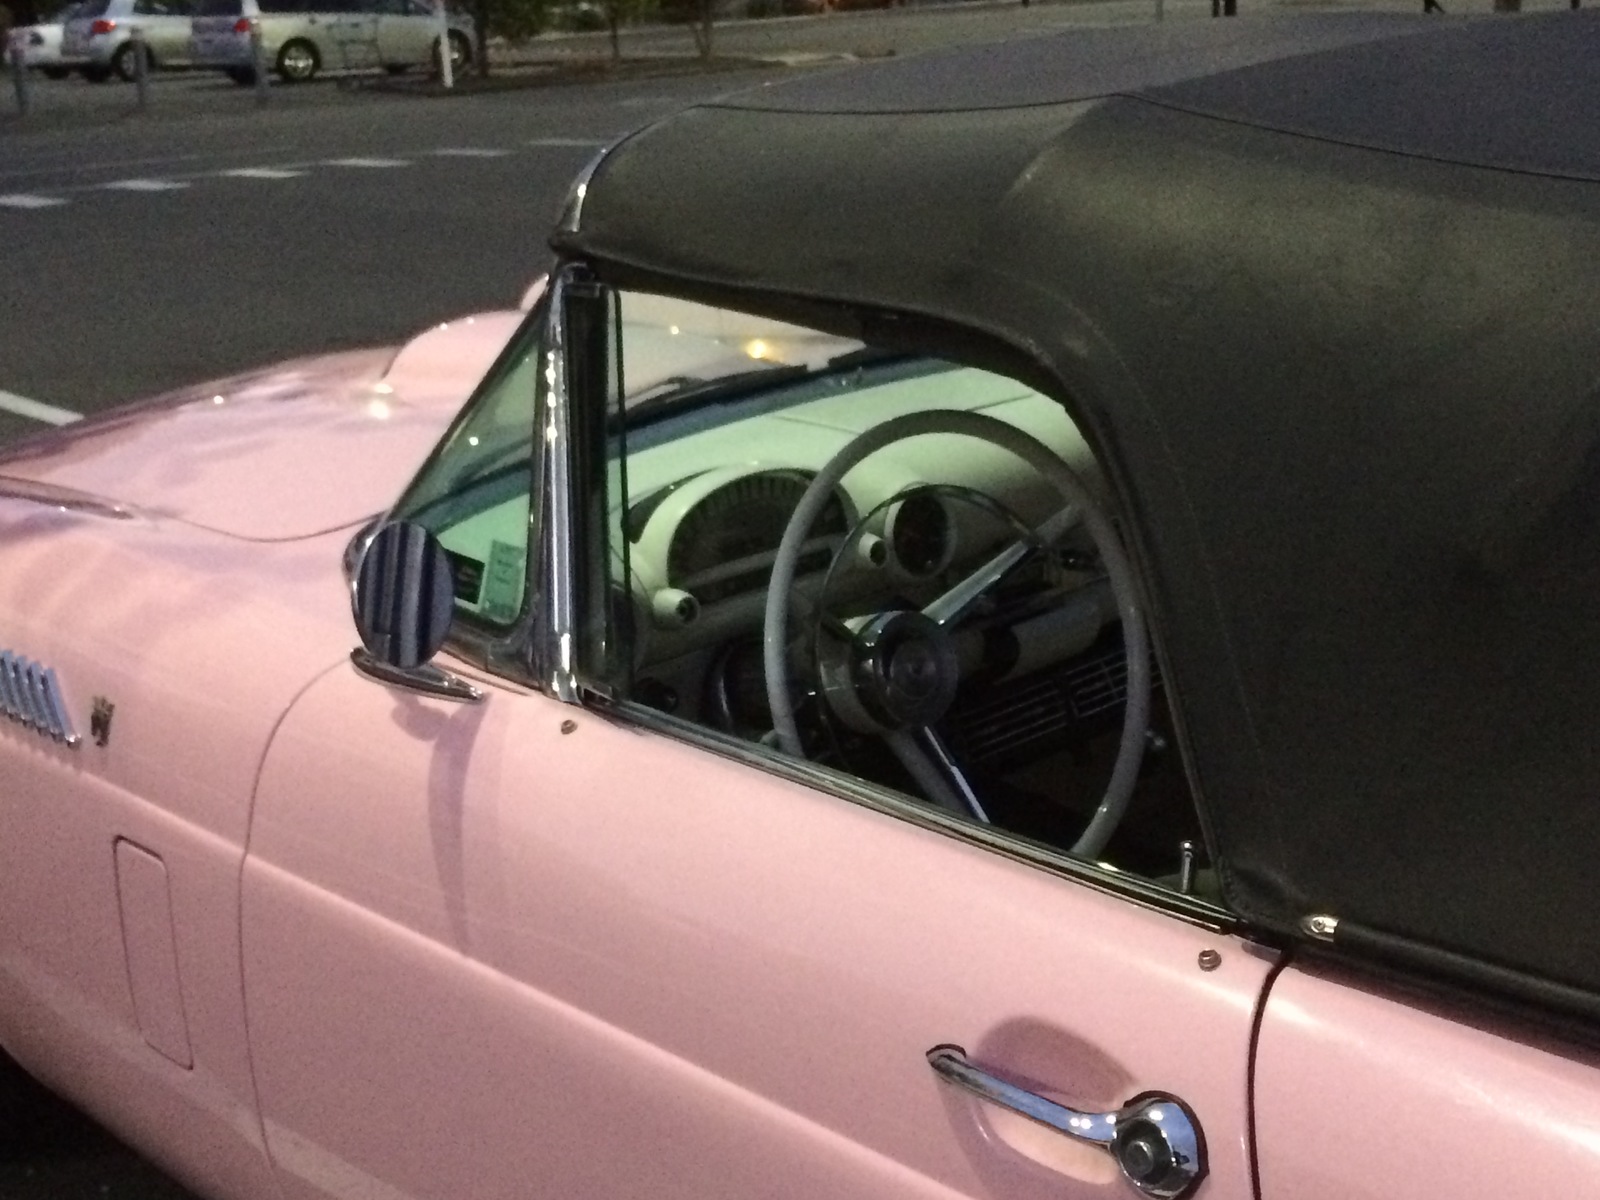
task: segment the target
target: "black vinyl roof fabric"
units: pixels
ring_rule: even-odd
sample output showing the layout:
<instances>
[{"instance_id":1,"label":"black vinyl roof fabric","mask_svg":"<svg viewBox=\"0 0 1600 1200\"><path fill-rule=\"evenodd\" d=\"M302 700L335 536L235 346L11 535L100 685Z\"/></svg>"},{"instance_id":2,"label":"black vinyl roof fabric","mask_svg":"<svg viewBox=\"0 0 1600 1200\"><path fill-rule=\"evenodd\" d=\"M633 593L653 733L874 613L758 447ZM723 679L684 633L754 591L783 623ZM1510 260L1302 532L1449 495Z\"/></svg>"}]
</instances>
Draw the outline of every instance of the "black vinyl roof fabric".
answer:
<instances>
[{"instance_id":1,"label":"black vinyl roof fabric","mask_svg":"<svg viewBox=\"0 0 1600 1200\"><path fill-rule=\"evenodd\" d=\"M1585 935L1600 829L1600 237L1600 61L1600 15L1591 10L1515 19L1324 17L1095 30L964 49L802 80L675 115L615 148L590 181L578 226L556 244L619 282L682 292L886 341L910 325L921 349L991 352L1068 402L1116 484L1154 611L1164 663L1229 902L1246 918L1287 934L1309 913L1337 915L1355 943L1420 955L1453 979L1465 972L1600 1017L1600 960Z\"/></svg>"}]
</instances>

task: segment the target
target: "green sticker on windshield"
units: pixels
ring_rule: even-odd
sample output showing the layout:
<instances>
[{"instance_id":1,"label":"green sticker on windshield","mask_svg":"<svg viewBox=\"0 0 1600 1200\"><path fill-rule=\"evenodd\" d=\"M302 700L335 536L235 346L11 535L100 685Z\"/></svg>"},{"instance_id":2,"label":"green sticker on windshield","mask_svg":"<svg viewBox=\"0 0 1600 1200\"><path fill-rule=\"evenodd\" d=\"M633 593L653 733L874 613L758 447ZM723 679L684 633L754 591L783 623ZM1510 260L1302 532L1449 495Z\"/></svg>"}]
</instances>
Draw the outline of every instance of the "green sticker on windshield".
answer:
<instances>
[{"instance_id":1,"label":"green sticker on windshield","mask_svg":"<svg viewBox=\"0 0 1600 1200\"><path fill-rule=\"evenodd\" d=\"M487 619L504 625L515 620L521 609L525 580L526 551L521 545L496 540L491 543L491 549L483 580L480 601L480 614Z\"/></svg>"}]
</instances>

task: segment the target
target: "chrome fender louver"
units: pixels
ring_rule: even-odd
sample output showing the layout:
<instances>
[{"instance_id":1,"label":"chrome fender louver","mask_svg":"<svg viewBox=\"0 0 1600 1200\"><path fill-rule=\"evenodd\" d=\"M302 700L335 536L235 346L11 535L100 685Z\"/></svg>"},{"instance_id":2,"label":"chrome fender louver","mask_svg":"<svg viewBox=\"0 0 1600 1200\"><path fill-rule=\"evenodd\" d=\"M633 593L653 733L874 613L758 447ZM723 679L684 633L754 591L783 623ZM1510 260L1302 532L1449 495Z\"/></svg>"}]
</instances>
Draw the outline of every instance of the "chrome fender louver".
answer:
<instances>
[{"instance_id":1,"label":"chrome fender louver","mask_svg":"<svg viewBox=\"0 0 1600 1200\"><path fill-rule=\"evenodd\" d=\"M74 730L54 671L10 651L0 651L0 713L58 742L75 747L80 744L80 737Z\"/></svg>"}]
</instances>

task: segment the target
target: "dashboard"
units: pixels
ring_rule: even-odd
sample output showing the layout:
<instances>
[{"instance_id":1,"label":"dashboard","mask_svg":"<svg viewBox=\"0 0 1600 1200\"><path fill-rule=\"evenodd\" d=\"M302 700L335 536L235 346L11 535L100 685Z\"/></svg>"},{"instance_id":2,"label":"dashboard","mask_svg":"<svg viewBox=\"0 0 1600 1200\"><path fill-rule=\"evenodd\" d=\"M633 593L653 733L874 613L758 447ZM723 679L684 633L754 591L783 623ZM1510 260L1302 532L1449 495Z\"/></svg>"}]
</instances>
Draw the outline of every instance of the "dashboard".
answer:
<instances>
[{"instance_id":1,"label":"dashboard","mask_svg":"<svg viewBox=\"0 0 1600 1200\"><path fill-rule=\"evenodd\" d=\"M1090 452L1060 404L1011 380L950 364L925 362L890 369L854 371L820 394L802 393L791 405L761 405L748 417L732 402L710 423L699 413L678 432L670 419L652 425L644 445L627 453L627 502L614 504L614 577L628 580L634 673L648 703L729 728L759 725L760 647L768 581L787 524L817 471L861 433L895 416L932 408L985 413L1032 434L1093 483L1096 477ZM850 470L809 531L798 562L795 611L816 613L818 605L840 621L890 607L921 607L1018 538L1017 524L1037 527L1064 507L1057 492L1010 452L969 437L932 433L893 443ZM1098 603L1085 631L1073 634L1073 646L1093 640L1108 617Z\"/></svg>"}]
</instances>

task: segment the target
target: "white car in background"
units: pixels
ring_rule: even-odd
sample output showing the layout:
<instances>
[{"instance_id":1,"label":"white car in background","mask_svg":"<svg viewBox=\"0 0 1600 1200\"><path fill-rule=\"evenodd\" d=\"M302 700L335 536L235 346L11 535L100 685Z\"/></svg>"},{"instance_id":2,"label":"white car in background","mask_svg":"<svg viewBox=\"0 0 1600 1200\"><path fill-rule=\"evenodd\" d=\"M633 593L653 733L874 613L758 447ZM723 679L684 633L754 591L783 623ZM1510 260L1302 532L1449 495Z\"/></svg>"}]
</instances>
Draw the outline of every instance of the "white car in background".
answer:
<instances>
[{"instance_id":1,"label":"white car in background","mask_svg":"<svg viewBox=\"0 0 1600 1200\"><path fill-rule=\"evenodd\" d=\"M65 23L61 46L62 63L80 71L90 82L103 82L115 74L127 82L137 76L135 29L142 35L149 69L188 66L191 10L189 0L84 0Z\"/></svg>"},{"instance_id":2,"label":"white car in background","mask_svg":"<svg viewBox=\"0 0 1600 1200\"><path fill-rule=\"evenodd\" d=\"M24 65L39 71L51 79L62 79L71 73L71 67L62 62L62 46L64 23L73 16L81 5L74 3L59 10L50 18L37 24L15 28L9 35L13 44L22 46Z\"/></svg>"}]
</instances>

